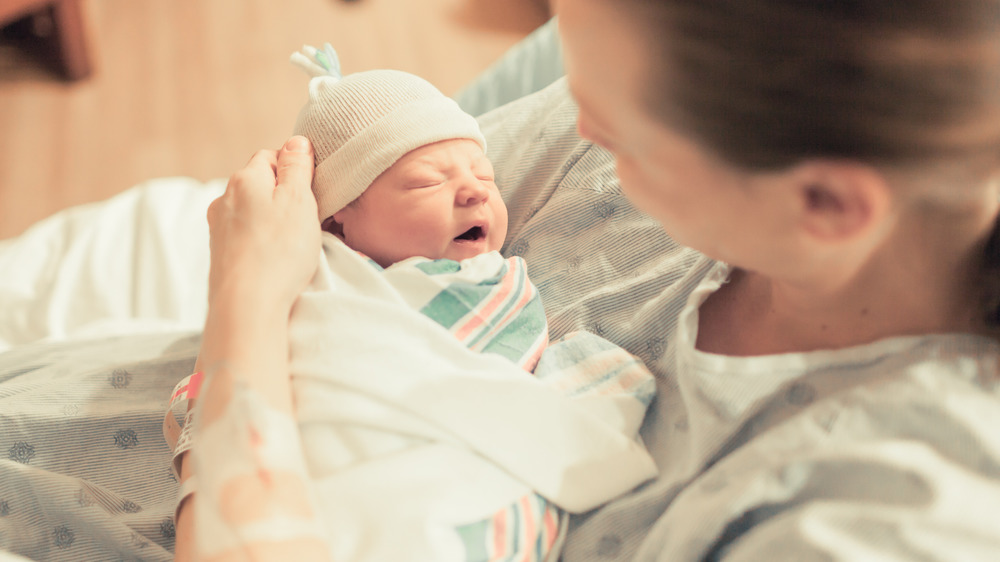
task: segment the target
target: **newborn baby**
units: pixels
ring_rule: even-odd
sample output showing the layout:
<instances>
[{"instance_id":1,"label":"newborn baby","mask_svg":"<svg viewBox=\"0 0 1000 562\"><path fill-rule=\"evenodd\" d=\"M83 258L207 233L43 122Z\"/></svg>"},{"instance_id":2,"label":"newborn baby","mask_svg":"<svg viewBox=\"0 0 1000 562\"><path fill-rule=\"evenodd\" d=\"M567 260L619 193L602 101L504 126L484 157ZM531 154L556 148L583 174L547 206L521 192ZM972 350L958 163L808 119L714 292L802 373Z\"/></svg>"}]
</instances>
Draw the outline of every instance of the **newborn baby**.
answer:
<instances>
[{"instance_id":1,"label":"newborn baby","mask_svg":"<svg viewBox=\"0 0 1000 562\"><path fill-rule=\"evenodd\" d=\"M323 255L312 283L297 301L289 322L289 362L296 408L295 420L262 419L254 449L282 451L281 458L253 457L263 469L294 465L315 500L316 521L288 529L317 529L334 560L416 560L555 559L570 512L588 511L656 475L655 464L635 437L656 386L644 365L619 347L589 333L576 333L549 344L544 309L522 258L501 256L508 220L476 120L422 78L398 71L379 70L340 76L334 52L308 49L292 57L315 75L294 131L311 139L317 160L313 186L323 227ZM228 454L221 443L196 459L203 467ZM254 535L233 522L229 541L254 542ZM215 537L199 535L198 549L213 551ZM210 500L223 492L202 489Z\"/></svg>"}]
</instances>

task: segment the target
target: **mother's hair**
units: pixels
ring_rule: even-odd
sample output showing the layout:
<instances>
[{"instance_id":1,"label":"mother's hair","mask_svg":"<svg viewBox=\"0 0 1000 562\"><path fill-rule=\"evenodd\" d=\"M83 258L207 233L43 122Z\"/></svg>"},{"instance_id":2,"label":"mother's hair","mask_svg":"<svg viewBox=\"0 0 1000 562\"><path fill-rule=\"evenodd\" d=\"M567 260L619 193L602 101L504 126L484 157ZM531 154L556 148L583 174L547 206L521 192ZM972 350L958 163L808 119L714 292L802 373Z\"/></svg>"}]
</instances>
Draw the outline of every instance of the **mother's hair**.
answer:
<instances>
[{"instance_id":1,"label":"mother's hair","mask_svg":"<svg viewBox=\"0 0 1000 562\"><path fill-rule=\"evenodd\" d=\"M642 92L649 110L666 124L686 134L733 165L750 170L779 170L812 158L850 159L889 169L940 173L943 183L983 184L1000 168L1000 0L659 0L617 0L640 26L656 63ZM982 265L987 325L1000 329L1000 227L995 228Z\"/></svg>"}]
</instances>

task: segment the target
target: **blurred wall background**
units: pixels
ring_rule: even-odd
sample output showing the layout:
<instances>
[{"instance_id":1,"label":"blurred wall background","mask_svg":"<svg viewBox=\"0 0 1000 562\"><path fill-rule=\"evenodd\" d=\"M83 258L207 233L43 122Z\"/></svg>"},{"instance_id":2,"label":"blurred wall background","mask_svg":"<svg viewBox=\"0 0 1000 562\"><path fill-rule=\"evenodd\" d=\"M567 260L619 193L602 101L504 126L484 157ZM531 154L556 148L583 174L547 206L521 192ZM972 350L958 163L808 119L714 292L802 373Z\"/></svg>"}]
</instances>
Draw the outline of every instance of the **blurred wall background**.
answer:
<instances>
[{"instance_id":1,"label":"blurred wall background","mask_svg":"<svg viewBox=\"0 0 1000 562\"><path fill-rule=\"evenodd\" d=\"M307 97L307 75L287 61L289 54L305 43L319 45L328 41L338 50L345 73L375 68L396 68L421 75L451 95L515 43L549 18L545 1L536 0L81 0L86 49L92 72L79 81L66 80L32 36L53 33L49 21L23 23L0 30L0 239L16 235L34 222L67 206L101 200L149 178L182 175L204 180L231 175L258 148L279 146L291 131L296 114Z\"/></svg>"}]
</instances>

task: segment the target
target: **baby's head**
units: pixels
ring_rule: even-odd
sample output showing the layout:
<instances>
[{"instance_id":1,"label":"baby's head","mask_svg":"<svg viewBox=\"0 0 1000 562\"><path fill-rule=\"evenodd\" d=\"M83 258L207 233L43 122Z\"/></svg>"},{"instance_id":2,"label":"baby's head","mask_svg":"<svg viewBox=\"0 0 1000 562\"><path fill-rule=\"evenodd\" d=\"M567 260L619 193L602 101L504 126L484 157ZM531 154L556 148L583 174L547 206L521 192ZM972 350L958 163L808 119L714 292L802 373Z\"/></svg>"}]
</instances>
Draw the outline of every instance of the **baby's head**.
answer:
<instances>
[{"instance_id":1,"label":"baby's head","mask_svg":"<svg viewBox=\"0 0 1000 562\"><path fill-rule=\"evenodd\" d=\"M315 149L316 167L313 186L323 227L383 266L414 256L460 260L500 248L506 236L507 212L495 185L492 166L485 154L485 141L476 120L428 82L412 74L391 70L375 70L339 77L339 71L317 76L309 82L309 100L298 117L294 133L308 137Z\"/></svg>"}]
</instances>

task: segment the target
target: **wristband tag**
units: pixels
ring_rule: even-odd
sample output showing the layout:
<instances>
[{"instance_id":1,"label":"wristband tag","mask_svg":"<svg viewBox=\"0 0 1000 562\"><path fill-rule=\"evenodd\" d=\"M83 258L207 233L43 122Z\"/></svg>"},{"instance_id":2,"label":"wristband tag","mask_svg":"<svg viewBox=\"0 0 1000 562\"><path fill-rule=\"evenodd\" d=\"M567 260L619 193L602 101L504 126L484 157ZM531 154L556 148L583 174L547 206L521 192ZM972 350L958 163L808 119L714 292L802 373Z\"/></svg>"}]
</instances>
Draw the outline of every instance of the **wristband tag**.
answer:
<instances>
[{"instance_id":1,"label":"wristband tag","mask_svg":"<svg viewBox=\"0 0 1000 562\"><path fill-rule=\"evenodd\" d=\"M172 467L176 473L179 460L181 454L191 448L191 438L193 426L193 409L186 407L189 401L199 396L204 378L203 372L198 371L183 379L175 385L163 423L162 428L165 441L173 451L173 458ZM183 419L183 427L179 421Z\"/></svg>"},{"instance_id":2,"label":"wristband tag","mask_svg":"<svg viewBox=\"0 0 1000 562\"><path fill-rule=\"evenodd\" d=\"M194 373L183 379L176 385L172 394L170 404L171 409L179 400L191 400L197 398L200 392L203 379L203 373L199 371Z\"/></svg>"}]
</instances>

